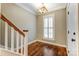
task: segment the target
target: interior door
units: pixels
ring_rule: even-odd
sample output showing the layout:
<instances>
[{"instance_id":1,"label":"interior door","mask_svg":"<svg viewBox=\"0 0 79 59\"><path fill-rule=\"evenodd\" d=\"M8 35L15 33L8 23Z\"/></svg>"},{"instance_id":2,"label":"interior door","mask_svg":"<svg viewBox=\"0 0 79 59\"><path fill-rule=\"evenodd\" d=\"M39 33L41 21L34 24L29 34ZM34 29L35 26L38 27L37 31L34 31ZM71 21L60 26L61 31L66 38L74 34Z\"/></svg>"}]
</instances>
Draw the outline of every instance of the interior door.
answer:
<instances>
[{"instance_id":1,"label":"interior door","mask_svg":"<svg viewBox=\"0 0 79 59\"><path fill-rule=\"evenodd\" d=\"M77 44L76 39L77 41L76 36L76 29L75 25L76 27L75 19L76 21L75 16L76 16L75 13L76 9L75 8L76 5L73 3L71 3L67 5L67 33L68 45L68 52L69 50L68 55L71 56L76 56L77 54Z\"/></svg>"}]
</instances>

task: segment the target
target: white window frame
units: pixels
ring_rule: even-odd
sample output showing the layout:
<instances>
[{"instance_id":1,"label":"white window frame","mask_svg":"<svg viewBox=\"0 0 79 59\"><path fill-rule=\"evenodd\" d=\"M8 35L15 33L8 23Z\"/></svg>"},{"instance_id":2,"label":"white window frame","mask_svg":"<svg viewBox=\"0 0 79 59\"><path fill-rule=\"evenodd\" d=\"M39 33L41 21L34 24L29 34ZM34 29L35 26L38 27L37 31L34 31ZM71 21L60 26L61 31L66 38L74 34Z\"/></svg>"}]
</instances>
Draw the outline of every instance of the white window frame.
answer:
<instances>
[{"instance_id":1,"label":"white window frame","mask_svg":"<svg viewBox=\"0 0 79 59\"><path fill-rule=\"evenodd\" d=\"M43 16L43 39L48 40L54 40L55 38L55 16L54 15L50 16L52 15L47 15ZM53 19L53 38L48 38L50 37L46 38L44 36L44 19L47 17L52 17Z\"/></svg>"}]
</instances>

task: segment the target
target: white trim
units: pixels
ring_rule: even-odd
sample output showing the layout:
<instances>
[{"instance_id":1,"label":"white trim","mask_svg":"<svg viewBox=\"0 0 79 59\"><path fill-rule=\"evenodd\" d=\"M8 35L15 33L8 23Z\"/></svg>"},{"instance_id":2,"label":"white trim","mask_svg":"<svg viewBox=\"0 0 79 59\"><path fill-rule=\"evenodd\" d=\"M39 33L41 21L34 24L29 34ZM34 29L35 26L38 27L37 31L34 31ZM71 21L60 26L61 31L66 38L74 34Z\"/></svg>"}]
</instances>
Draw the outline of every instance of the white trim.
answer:
<instances>
[{"instance_id":1,"label":"white trim","mask_svg":"<svg viewBox=\"0 0 79 59\"><path fill-rule=\"evenodd\" d=\"M53 10L49 11L49 13L57 10L64 9L67 7L65 6L60 6L60 7L52 9Z\"/></svg>"},{"instance_id":2,"label":"white trim","mask_svg":"<svg viewBox=\"0 0 79 59\"><path fill-rule=\"evenodd\" d=\"M25 33L24 42L24 56L27 56L28 54L28 42L27 44L28 40L28 32L26 33L27 32L23 32ZM26 52L27 52L27 53L26 54Z\"/></svg>"},{"instance_id":3,"label":"white trim","mask_svg":"<svg viewBox=\"0 0 79 59\"><path fill-rule=\"evenodd\" d=\"M23 54L23 49L24 45L23 44L24 40L22 34L21 36L21 54Z\"/></svg>"},{"instance_id":4,"label":"white trim","mask_svg":"<svg viewBox=\"0 0 79 59\"><path fill-rule=\"evenodd\" d=\"M16 41L17 39L16 43L18 44L16 44L17 54L19 52L19 48L18 50L19 46L19 34L20 33L16 32Z\"/></svg>"},{"instance_id":5,"label":"white trim","mask_svg":"<svg viewBox=\"0 0 79 59\"><path fill-rule=\"evenodd\" d=\"M0 44L0 48L6 49L5 48L5 46L1 45ZM11 50L11 48L9 46L8 49L5 50ZM18 49L20 49L25 46L21 46L23 47L18 47ZM17 50L17 48L14 48L14 50Z\"/></svg>"},{"instance_id":6,"label":"white trim","mask_svg":"<svg viewBox=\"0 0 79 59\"><path fill-rule=\"evenodd\" d=\"M16 3L15 4L17 5L29 12L34 15L35 15L37 14L26 6L22 5L24 4L18 3L20 4Z\"/></svg>"},{"instance_id":7,"label":"white trim","mask_svg":"<svg viewBox=\"0 0 79 59\"><path fill-rule=\"evenodd\" d=\"M0 44L0 48L5 49L5 46L1 45ZM5 50L11 50L11 48L9 46L8 49Z\"/></svg>"},{"instance_id":8,"label":"white trim","mask_svg":"<svg viewBox=\"0 0 79 59\"><path fill-rule=\"evenodd\" d=\"M75 26L76 30L75 28L76 36L76 40L77 52L77 57L79 55L78 48L79 50L78 45L78 32L79 34L78 27L79 27L78 24L78 4L75 4L76 7L74 8L76 9L75 14Z\"/></svg>"},{"instance_id":9,"label":"white trim","mask_svg":"<svg viewBox=\"0 0 79 59\"><path fill-rule=\"evenodd\" d=\"M11 50L12 49L8 47L8 49L5 49L5 46L1 45L0 44L0 49L3 50L7 51L8 52L16 54L22 56L24 54L18 53L17 54L17 50L16 52ZM17 49L13 49L15 50Z\"/></svg>"},{"instance_id":10,"label":"white trim","mask_svg":"<svg viewBox=\"0 0 79 59\"><path fill-rule=\"evenodd\" d=\"M28 43L28 45L29 45L38 41L40 42L47 43L53 45L59 46L67 48L67 46L66 45L56 44L58 43L53 43L41 40L35 40L33 41Z\"/></svg>"},{"instance_id":11,"label":"white trim","mask_svg":"<svg viewBox=\"0 0 79 59\"><path fill-rule=\"evenodd\" d=\"M11 50L14 51L14 29L15 28L11 27Z\"/></svg>"},{"instance_id":12,"label":"white trim","mask_svg":"<svg viewBox=\"0 0 79 59\"><path fill-rule=\"evenodd\" d=\"M58 43L53 43L42 40L37 40L37 41L50 44L53 45L64 47L66 48L67 46L66 45L56 44Z\"/></svg>"},{"instance_id":13,"label":"white trim","mask_svg":"<svg viewBox=\"0 0 79 59\"><path fill-rule=\"evenodd\" d=\"M8 23L5 22L5 49L8 49Z\"/></svg>"},{"instance_id":14,"label":"white trim","mask_svg":"<svg viewBox=\"0 0 79 59\"><path fill-rule=\"evenodd\" d=\"M39 40L34 40L30 42L27 44L29 45L38 41Z\"/></svg>"},{"instance_id":15,"label":"white trim","mask_svg":"<svg viewBox=\"0 0 79 59\"><path fill-rule=\"evenodd\" d=\"M10 50L8 50L4 48L0 48L0 50L6 51L15 55L22 56L20 53L14 52Z\"/></svg>"},{"instance_id":16,"label":"white trim","mask_svg":"<svg viewBox=\"0 0 79 59\"><path fill-rule=\"evenodd\" d=\"M67 29L66 29L67 41L66 40L67 44L67 56L69 54L68 43L68 13L69 9L68 11L69 6L68 5L70 4L67 4L66 9L66 17L67 15L66 20Z\"/></svg>"}]
</instances>

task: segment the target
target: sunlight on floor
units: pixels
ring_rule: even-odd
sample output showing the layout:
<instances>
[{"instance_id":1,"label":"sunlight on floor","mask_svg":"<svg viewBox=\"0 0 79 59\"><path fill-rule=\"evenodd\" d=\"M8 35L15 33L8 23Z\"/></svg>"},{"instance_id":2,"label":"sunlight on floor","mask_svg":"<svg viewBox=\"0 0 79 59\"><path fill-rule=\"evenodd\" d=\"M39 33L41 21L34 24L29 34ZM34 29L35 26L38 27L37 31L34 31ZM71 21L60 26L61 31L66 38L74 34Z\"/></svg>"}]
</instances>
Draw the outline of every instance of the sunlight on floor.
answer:
<instances>
[{"instance_id":1,"label":"sunlight on floor","mask_svg":"<svg viewBox=\"0 0 79 59\"><path fill-rule=\"evenodd\" d=\"M50 56L54 55L54 52L50 49L47 47L42 48L44 49L44 56Z\"/></svg>"}]
</instances>

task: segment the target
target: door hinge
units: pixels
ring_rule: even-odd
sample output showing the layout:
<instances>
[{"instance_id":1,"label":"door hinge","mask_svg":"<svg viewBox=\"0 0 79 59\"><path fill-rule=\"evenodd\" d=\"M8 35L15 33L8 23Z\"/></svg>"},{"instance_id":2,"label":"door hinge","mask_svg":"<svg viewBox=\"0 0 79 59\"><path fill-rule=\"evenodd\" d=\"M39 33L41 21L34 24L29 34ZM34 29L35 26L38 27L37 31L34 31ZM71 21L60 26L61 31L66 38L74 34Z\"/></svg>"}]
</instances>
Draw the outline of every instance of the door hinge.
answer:
<instances>
[{"instance_id":1,"label":"door hinge","mask_svg":"<svg viewBox=\"0 0 79 59\"><path fill-rule=\"evenodd\" d=\"M69 16L69 12L68 10L68 14Z\"/></svg>"}]
</instances>

